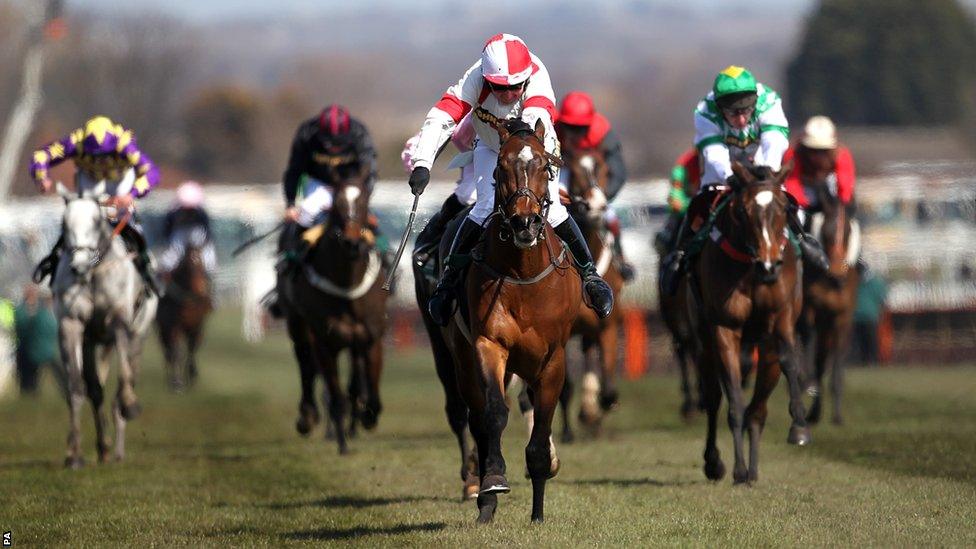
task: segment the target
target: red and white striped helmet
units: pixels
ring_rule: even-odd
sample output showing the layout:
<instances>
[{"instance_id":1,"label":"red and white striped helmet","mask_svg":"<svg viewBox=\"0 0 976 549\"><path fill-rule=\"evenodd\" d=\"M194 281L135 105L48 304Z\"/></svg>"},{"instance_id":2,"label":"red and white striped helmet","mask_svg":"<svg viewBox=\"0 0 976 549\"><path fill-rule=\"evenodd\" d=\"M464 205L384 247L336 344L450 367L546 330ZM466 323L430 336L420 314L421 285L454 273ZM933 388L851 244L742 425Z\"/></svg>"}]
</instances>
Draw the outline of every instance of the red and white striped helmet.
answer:
<instances>
[{"instance_id":1,"label":"red and white striped helmet","mask_svg":"<svg viewBox=\"0 0 976 549\"><path fill-rule=\"evenodd\" d=\"M528 48L522 39L513 35L502 33L491 37L486 43L482 55L482 74L485 79L494 84L505 86L509 86L523 83L537 70L537 66L532 62Z\"/></svg>"}]
</instances>

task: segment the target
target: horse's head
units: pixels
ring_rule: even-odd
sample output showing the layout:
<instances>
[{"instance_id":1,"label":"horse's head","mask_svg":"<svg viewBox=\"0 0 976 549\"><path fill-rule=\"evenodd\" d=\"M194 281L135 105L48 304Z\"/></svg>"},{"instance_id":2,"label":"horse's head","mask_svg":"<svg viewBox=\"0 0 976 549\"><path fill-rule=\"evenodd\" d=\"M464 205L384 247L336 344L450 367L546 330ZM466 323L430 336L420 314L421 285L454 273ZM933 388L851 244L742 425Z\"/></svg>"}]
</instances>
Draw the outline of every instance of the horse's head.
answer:
<instances>
[{"instance_id":1,"label":"horse's head","mask_svg":"<svg viewBox=\"0 0 976 549\"><path fill-rule=\"evenodd\" d=\"M783 266L785 248L788 242L786 230L788 199L782 185L792 166L784 167L780 172L773 172L767 167L749 169L734 161L732 169L739 181L729 207L736 233L740 235L743 243L752 256L757 274L763 283L770 284L778 279Z\"/></svg>"},{"instance_id":2,"label":"horse's head","mask_svg":"<svg viewBox=\"0 0 976 549\"><path fill-rule=\"evenodd\" d=\"M571 206L575 212L585 216L590 222L596 222L603 218L608 206L608 202L605 191L609 180L609 169L602 151L595 149L572 151L569 155L570 159L567 168L569 172L569 182L568 191L571 201Z\"/></svg>"},{"instance_id":3,"label":"horse's head","mask_svg":"<svg viewBox=\"0 0 976 549\"><path fill-rule=\"evenodd\" d=\"M836 193L836 183L832 183L825 178L807 184L813 188L817 196L818 205L823 217L823 221L819 229L818 236L830 263L829 274L836 279L840 279L846 274L848 267L847 263L849 226L846 208Z\"/></svg>"},{"instance_id":4,"label":"horse's head","mask_svg":"<svg viewBox=\"0 0 976 549\"><path fill-rule=\"evenodd\" d=\"M331 236L337 239L339 243L348 253L351 259L367 252L371 244L367 239L368 229L368 213L369 191L367 183L370 173L370 166L364 166L352 176L333 180L340 181L335 187L335 193L332 207L329 213L328 229Z\"/></svg>"},{"instance_id":5,"label":"horse's head","mask_svg":"<svg viewBox=\"0 0 976 549\"><path fill-rule=\"evenodd\" d=\"M541 120L537 121L534 129L521 120L506 120L497 127L501 144L496 168L494 174L496 184L495 195L495 207L503 219L503 230L509 231L516 246L523 249L534 246L538 241L543 229L551 199L548 195L548 185L551 166L562 167L562 161L544 149L545 127Z\"/></svg>"},{"instance_id":6,"label":"horse's head","mask_svg":"<svg viewBox=\"0 0 976 549\"><path fill-rule=\"evenodd\" d=\"M59 183L58 192L64 198L66 206L63 218L63 227L64 245L69 257L71 270L83 279L99 261L110 243L111 229L102 212L101 203L104 185L82 195L72 193Z\"/></svg>"}]
</instances>

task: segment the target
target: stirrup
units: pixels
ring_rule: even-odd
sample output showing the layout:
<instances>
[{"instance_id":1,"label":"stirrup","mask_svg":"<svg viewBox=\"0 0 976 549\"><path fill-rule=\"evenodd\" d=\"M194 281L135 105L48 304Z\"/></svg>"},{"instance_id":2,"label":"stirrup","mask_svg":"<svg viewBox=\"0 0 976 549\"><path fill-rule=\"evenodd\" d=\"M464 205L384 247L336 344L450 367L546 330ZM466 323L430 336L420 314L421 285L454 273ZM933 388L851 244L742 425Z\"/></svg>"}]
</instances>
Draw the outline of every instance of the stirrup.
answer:
<instances>
[{"instance_id":1,"label":"stirrup","mask_svg":"<svg viewBox=\"0 0 976 549\"><path fill-rule=\"evenodd\" d=\"M433 321L441 327L446 327L449 323L451 319L457 311L458 303L456 292L453 288L446 286L442 287L438 286L429 299L427 305L427 311Z\"/></svg>"}]
</instances>

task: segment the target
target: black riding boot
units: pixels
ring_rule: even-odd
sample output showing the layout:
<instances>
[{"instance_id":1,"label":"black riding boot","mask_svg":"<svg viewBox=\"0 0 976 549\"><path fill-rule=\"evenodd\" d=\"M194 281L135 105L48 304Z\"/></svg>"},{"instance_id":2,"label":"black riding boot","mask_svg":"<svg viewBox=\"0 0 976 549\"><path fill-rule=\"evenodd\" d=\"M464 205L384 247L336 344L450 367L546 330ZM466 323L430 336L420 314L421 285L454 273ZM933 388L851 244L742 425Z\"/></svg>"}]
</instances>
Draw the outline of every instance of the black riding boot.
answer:
<instances>
[{"instance_id":1,"label":"black riding boot","mask_svg":"<svg viewBox=\"0 0 976 549\"><path fill-rule=\"evenodd\" d=\"M454 313L457 299L457 289L462 269L452 265L452 259L458 254L468 254L481 237L483 229L479 224L470 219L465 218L453 241L447 257L444 262L445 267L438 284L428 302L428 311L432 319L440 326L446 326Z\"/></svg>"},{"instance_id":2,"label":"black riding boot","mask_svg":"<svg viewBox=\"0 0 976 549\"><path fill-rule=\"evenodd\" d=\"M614 298L612 290L596 271L592 256L577 224L570 216L562 223L554 228L555 233L567 246L574 257L574 264L582 279L584 290L589 299L588 305L595 311L600 318L607 318L613 309Z\"/></svg>"},{"instance_id":3,"label":"black riding boot","mask_svg":"<svg viewBox=\"0 0 976 549\"><path fill-rule=\"evenodd\" d=\"M414 255L414 261L424 264L429 258L432 251L436 249L446 227L450 221L466 208L466 205L459 200L453 192L443 203L439 212L432 216L428 223L417 237Z\"/></svg>"},{"instance_id":4,"label":"black riding boot","mask_svg":"<svg viewBox=\"0 0 976 549\"><path fill-rule=\"evenodd\" d=\"M152 260L149 254L148 244L135 218L123 227L121 234L123 240L135 246L137 254L134 262L141 276L149 290L157 296L161 298L164 294L164 290L156 275Z\"/></svg>"},{"instance_id":5,"label":"black riding boot","mask_svg":"<svg viewBox=\"0 0 976 549\"><path fill-rule=\"evenodd\" d=\"M814 237L805 231L798 215L798 206L791 197L790 202L787 208L787 222L790 229L797 237L804 265L811 269L817 273L827 273L830 269L830 263L819 241Z\"/></svg>"},{"instance_id":6,"label":"black riding boot","mask_svg":"<svg viewBox=\"0 0 976 549\"><path fill-rule=\"evenodd\" d=\"M693 233L688 226L690 216L686 213L683 217L674 240L674 249L661 259L659 272L660 284L660 291L669 296L673 296L677 292L678 282L686 267L685 263L686 247L691 239Z\"/></svg>"},{"instance_id":7,"label":"black riding boot","mask_svg":"<svg viewBox=\"0 0 976 549\"><path fill-rule=\"evenodd\" d=\"M35 284L40 284L46 276L50 276L49 285L53 287L55 275L64 242L64 236L61 235L48 255L40 261L32 274L32 279Z\"/></svg>"}]
</instances>

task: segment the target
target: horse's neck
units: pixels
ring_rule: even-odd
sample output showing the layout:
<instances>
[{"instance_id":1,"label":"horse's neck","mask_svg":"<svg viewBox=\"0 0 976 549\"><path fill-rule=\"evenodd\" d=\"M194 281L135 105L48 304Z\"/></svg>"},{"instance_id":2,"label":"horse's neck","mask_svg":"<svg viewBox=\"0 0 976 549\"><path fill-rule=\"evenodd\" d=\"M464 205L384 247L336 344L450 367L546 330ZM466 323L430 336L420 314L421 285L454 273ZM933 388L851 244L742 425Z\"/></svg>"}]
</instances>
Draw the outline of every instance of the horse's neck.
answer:
<instances>
[{"instance_id":1,"label":"horse's neck","mask_svg":"<svg viewBox=\"0 0 976 549\"><path fill-rule=\"evenodd\" d=\"M550 253L559 255L562 243L547 222L544 227L545 240L540 239L535 246L525 249L521 249L514 245L511 238L503 241L499 236L500 228L497 223L493 223L487 232L486 249L484 256L486 263L499 273L516 278L530 278L537 275L549 266L555 259Z\"/></svg>"},{"instance_id":2,"label":"horse's neck","mask_svg":"<svg viewBox=\"0 0 976 549\"><path fill-rule=\"evenodd\" d=\"M321 237L317 243L312 263L313 268L320 274L339 286L350 286L359 282L365 274L369 264L369 253L354 259L347 259L345 250L340 246L338 241L326 234Z\"/></svg>"}]
</instances>

